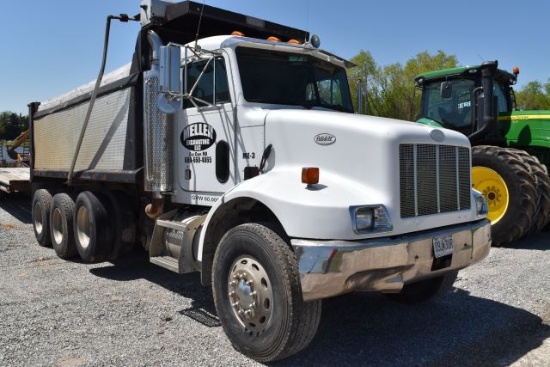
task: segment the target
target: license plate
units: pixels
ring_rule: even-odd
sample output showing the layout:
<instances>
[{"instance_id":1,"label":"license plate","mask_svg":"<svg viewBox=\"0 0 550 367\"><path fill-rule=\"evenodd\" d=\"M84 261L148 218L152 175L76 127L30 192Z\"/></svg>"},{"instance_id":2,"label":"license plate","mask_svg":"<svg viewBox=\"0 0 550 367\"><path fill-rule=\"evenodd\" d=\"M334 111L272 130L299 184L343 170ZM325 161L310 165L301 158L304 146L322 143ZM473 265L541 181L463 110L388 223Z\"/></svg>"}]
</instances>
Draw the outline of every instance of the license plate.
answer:
<instances>
[{"instance_id":1,"label":"license plate","mask_svg":"<svg viewBox=\"0 0 550 367\"><path fill-rule=\"evenodd\" d=\"M439 258L453 253L453 242L452 235L443 235L445 236L434 237L433 240L433 244L434 254L435 258Z\"/></svg>"}]
</instances>

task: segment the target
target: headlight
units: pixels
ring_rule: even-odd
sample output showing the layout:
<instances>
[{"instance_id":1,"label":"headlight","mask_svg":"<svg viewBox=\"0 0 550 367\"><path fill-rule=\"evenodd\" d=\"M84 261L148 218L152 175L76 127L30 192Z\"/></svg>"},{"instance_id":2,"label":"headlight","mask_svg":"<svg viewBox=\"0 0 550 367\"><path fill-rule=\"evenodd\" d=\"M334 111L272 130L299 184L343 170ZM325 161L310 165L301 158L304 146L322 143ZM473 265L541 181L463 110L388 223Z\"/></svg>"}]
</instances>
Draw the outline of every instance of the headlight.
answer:
<instances>
[{"instance_id":1,"label":"headlight","mask_svg":"<svg viewBox=\"0 0 550 367\"><path fill-rule=\"evenodd\" d=\"M373 208L360 208L355 211L355 226L356 232L358 231L371 230L373 226Z\"/></svg>"},{"instance_id":2,"label":"headlight","mask_svg":"<svg viewBox=\"0 0 550 367\"><path fill-rule=\"evenodd\" d=\"M360 234L383 232L387 232L392 230L392 225L390 217L386 209L383 205L379 205L375 206L356 206L350 207L350 212L353 228L355 233Z\"/></svg>"},{"instance_id":3,"label":"headlight","mask_svg":"<svg viewBox=\"0 0 550 367\"><path fill-rule=\"evenodd\" d=\"M488 212L488 208L486 198L478 191L474 189L473 190L476 207L476 213L479 215L486 215Z\"/></svg>"}]
</instances>

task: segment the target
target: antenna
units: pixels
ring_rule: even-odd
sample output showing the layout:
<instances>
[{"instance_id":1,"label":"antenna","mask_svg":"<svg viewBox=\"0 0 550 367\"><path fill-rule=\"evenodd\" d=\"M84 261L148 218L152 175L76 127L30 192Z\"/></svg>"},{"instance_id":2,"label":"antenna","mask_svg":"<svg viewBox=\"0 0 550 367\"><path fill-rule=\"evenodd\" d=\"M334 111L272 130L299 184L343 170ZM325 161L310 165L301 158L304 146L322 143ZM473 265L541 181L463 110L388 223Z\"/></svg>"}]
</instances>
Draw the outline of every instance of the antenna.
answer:
<instances>
[{"instance_id":1,"label":"antenna","mask_svg":"<svg viewBox=\"0 0 550 367\"><path fill-rule=\"evenodd\" d=\"M199 18L199 22L198 22L196 35L195 42L195 48L197 48L198 41L202 18L205 5L205 0L203 0L202 6L201 8L201 12Z\"/></svg>"},{"instance_id":2,"label":"antenna","mask_svg":"<svg viewBox=\"0 0 550 367\"><path fill-rule=\"evenodd\" d=\"M306 38L308 30L309 24L309 0L307 0L306 3L306 22L305 27L304 42L309 42L308 38L307 40Z\"/></svg>"}]
</instances>

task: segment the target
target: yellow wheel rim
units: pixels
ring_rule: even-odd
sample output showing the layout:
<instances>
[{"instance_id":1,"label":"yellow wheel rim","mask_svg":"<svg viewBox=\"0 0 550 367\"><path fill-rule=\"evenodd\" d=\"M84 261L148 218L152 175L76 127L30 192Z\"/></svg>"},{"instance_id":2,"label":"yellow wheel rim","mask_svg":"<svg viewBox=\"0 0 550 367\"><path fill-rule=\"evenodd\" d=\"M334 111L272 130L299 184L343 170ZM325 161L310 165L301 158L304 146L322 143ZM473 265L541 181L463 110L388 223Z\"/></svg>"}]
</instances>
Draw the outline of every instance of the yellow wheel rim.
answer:
<instances>
[{"instance_id":1,"label":"yellow wheel rim","mask_svg":"<svg viewBox=\"0 0 550 367\"><path fill-rule=\"evenodd\" d=\"M504 178L495 171L487 167L475 166L472 168L473 182L473 187L484 195L487 200L488 206L488 218L493 226L495 224L504 216L508 208L509 202L509 193Z\"/></svg>"}]
</instances>

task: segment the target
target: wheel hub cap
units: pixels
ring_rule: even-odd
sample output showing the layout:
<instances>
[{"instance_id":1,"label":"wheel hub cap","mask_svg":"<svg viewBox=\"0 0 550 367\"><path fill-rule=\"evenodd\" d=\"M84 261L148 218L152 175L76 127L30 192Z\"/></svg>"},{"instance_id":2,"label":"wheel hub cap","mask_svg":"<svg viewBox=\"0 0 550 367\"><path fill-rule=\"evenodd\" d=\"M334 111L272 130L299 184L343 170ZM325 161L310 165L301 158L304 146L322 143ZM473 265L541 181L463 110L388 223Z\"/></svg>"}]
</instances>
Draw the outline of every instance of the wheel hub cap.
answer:
<instances>
[{"instance_id":1,"label":"wheel hub cap","mask_svg":"<svg viewBox=\"0 0 550 367\"><path fill-rule=\"evenodd\" d=\"M41 207L39 204L35 204L33 209L33 213L34 227L36 231L38 234L42 234L43 230L43 220L41 211Z\"/></svg>"},{"instance_id":2,"label":"wheel hub cap","mask_svg":"<svg viewBox=\"0 0 550 367\"><path fill-rule=\"evenodd\" d=\"M476 166L472 168L473 183L473 187L481 192L486 197L488 206L488 218L494 226L505 214L508 208L509 202L509 192L505 181L498 172L486 167Z\"/></svg>"},{"instance_id":3,"label":"wheel hub cap","mask_svg":"<svg viewBox=\"0 0 550 367\"><path fill-rule=\"evenodd\" d=\"M229 280L229 299L235 315L241 323L247 330L257 332L263 331L267 326L271 317L272 310L271 305L273 295L270 282L266 272L259 262L252 258L248 257L241 257L232 265Z\"/></svg>"},{"instance_id":4,"label":"wheel hub cap","mask_svg":"<svg viewBox=\"0 0 550 367\"><path fill-rule=\"evenodd\" d=\"M85 207L80 207L77 212L76 228L75 229L77 235L81 246L83 249L87 249L90 243L91 239L91 229L90 218L88 212Z\"/></svg>"}]
</instances>

